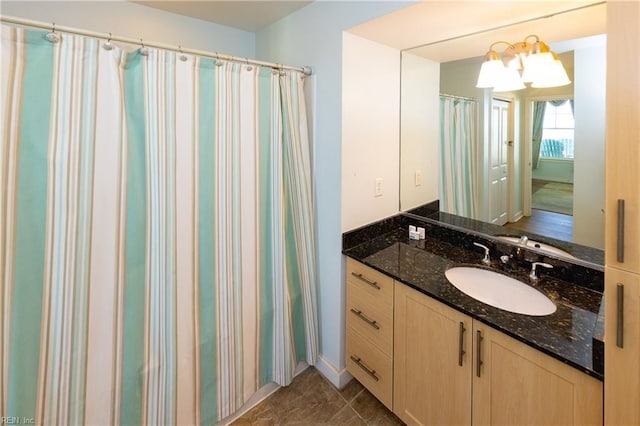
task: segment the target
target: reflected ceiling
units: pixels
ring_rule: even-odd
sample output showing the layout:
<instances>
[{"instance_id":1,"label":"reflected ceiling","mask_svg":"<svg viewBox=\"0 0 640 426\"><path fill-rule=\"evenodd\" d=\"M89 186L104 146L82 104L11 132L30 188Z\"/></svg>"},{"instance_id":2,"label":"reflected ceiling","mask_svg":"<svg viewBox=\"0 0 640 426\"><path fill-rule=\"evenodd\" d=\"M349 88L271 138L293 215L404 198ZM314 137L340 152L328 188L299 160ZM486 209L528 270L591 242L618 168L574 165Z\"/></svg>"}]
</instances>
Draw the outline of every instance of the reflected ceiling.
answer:
<instances>
[{"instance_id":1,"label":"reflected ceiling","mask_svg":"<svg viewBox=\"0 0 640 426\"><path fill-rule=\"evenodd\" d=\"M422 46L412 50L413 54L426 57L439 62L482 56L492 42L499 40L518 41L526 35L534 33L540 35L541 39L547 43L584 37L606 32L606 5L600 1L528 2L507 2L469 1L459 2L425 1L373 20L350 29L350 33L402 50ZM562 19L564 15L550 16L561 12L600 3L599 5L578 10L572 11L570 20ZM534 19L537 21L513 25L517 23ZM488 29L506 27L499 30L484 32ZM457 38L469 34L474 37Z\"/></svg>"}]
</instances>

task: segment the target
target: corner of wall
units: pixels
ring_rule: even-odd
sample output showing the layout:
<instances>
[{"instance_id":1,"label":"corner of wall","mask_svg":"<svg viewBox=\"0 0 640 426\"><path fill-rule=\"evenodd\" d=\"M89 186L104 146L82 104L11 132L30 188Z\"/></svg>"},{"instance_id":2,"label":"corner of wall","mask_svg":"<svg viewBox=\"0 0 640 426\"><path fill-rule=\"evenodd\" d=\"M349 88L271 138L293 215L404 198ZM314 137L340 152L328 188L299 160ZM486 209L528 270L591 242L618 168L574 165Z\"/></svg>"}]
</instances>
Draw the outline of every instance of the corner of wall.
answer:
<instances>
[{"instance_id":1,"label":"corner of wall","mask_svg":"<svg viewBox=\"0 0 640 426\"><path fill-rule=\"evenodd\" d=\"M345 368L339 369L334 366L324 357L320 355L315 366L318 371L337 388L340 389L344 388L351 380L352 378L351 374Z\"/></svg>"}]
</instances>

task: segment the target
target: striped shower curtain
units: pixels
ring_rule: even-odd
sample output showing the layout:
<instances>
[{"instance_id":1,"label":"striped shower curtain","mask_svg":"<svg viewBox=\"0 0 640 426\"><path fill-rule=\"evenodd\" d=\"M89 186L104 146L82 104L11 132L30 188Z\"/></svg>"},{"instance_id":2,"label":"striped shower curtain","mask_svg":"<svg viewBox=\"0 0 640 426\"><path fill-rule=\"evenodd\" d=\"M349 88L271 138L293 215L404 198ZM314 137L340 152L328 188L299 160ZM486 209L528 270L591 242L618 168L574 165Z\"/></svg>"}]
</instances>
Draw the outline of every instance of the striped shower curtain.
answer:
<instances>
[{"instance_id":1,"label":"striped shower curtain","mask_svg":"<svg viewBox=\"0 0 640 426\"><path fill-rule=\"evenodd\" d=\"M440 185L439 190L441 211L469 218L477 218L478 210L477 169L478 165L477 160L477 102L472 100L460 99L448 96L440 96L440 118L441 122L440 131L440 178Z\"/></svg>"},{"instance_id":2,"label":"striped shower curtain","mask_svg":"<svg viewBox=\"0 0 640 426\"><path fill-rule=\"evenodd\" d=\"M0 341L0 415L43 424L211 424L233 413L259 388L268 383L289 384L297 362L315 363L317 352L314 229L310 154L301 74L161 51L127 51L116 46L106 50L99 40L63 34L57 44L46 40L44 32L2 26L0 186Z\"/></svg>"}]
</instances>

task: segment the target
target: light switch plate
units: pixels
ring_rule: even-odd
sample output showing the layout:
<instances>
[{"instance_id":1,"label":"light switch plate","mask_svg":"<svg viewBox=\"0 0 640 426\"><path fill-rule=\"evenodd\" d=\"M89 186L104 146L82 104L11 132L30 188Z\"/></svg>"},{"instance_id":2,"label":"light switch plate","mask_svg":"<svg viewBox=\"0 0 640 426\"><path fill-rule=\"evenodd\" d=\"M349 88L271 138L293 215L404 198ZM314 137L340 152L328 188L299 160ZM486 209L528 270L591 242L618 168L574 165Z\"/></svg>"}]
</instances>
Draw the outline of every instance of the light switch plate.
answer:
<instances>
[{"instance_id":1,"label":"light switch plate","mask_svg":"<svg viewBox=\"0 0 640 426\"><path fill-rule=\"evenodd\" d=\"M379 197L383 195L383 179L381 178L376 178L375 180L374 193L374 197Z\"/></svg>"}]
</instances>

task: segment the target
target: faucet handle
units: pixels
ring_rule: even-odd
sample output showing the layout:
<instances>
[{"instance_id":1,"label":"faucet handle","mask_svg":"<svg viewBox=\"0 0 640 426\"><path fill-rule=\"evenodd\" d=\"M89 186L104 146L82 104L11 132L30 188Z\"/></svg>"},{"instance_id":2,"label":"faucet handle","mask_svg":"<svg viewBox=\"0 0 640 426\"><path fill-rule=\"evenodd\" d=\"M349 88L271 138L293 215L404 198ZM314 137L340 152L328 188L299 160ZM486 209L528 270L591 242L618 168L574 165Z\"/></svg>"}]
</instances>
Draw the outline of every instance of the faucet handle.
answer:
<instances>
[{"instance_id":1,"label":"faucet handle","mask_svg":"<svg viewBox=\"0 0 640 426\"><path fill-rule=\"evenodd\" d=\"M490 253L490 249L486 246L482 244L475 242L473 242L473 245L480 247L484 249L484 258L482 259L482 263L487 265L491 264Z\"/></svg>"},{"instance_id":2,"label":"faucet handle","mask_svg":"<svg viewBox=\"0 0 640 426\"><path fill-rule=\"evenodd\" d=\"M531 266L531 271L529 275L530 279L535 280L539 279L539 278L536 274L536 268L537 266L541 266L549 269L553 268L553 265L547 263L541 262L533 262Z\"/></svg>"}]
</instances>

